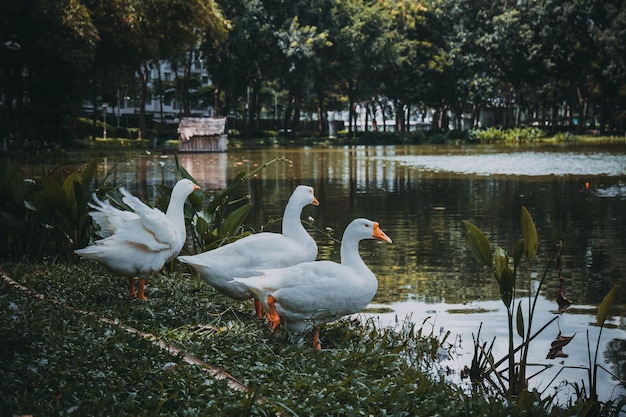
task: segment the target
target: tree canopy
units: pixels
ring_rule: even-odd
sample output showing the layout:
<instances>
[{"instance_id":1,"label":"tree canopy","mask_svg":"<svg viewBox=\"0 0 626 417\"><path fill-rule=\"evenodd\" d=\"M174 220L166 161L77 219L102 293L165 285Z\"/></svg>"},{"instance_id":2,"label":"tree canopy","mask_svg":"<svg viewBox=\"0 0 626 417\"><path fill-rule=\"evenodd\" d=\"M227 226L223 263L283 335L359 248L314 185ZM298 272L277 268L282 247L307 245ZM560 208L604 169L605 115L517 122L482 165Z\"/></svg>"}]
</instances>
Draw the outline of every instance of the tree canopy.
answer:
<instances>
[{"instance_id":1,"label":"tree canopy","mask_svg":"<svg viewBox=\"0 0 626 417\"><path fill-rule=\"evenodd\" d=\"M431 112L434 128L447 129L446 117L452 116L455 128L477 127L482 112L490 108L498 125L536 124L552 131L594 129L607 133L626 130L626 4L619 0L592 2L581 0L518 0L299 0L288 2L273 0L236 1L232 0L30 0L22 2L0 0L0 136L44 140L66 139L76 135L76 120L86 102L112 102L120 93L145 102L147 74L160 60L168 60L184 74L176 88L183 113L189 113L191 56L199 52L212 81L211 97L215 113L244 115L252 129L260 129L260 119L280 102L283 129L294 129L304 113L318 120L318 131L324 131L329 110L346 110L349 131L355 131L357 108L375 128L381 117L400 131L408 129L408 121Z\"/></svg>"}]
</instances>

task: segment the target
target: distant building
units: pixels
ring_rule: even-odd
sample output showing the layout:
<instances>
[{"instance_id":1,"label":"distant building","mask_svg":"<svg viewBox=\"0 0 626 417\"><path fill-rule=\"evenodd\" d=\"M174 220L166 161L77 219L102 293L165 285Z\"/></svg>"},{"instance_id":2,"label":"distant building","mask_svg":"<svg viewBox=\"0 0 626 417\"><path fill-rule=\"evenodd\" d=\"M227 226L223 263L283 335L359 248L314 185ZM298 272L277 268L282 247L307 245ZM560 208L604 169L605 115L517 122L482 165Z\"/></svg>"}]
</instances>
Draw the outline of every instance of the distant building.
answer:
<instances>
[{"instance_id":1,"label":"distant building","mask_svg":"<svg viewBox=\"0 0 626 417\"><path fill-rule=\"evenodd\" d=\"M156 88L160 83L171 84L178 77L182 76L182 68L176 69L169 60L161 60L156 67L151 69L148 81L148 94L146 98L145 109L146 114L152 116L153 121L171 124L177 124L181 111L181 106L174 88L166 89L159 95ZM119 92L115 101L102 104L96 110L107 113L107 122L113 125L120 126L120 121L124 124L125 116L139 115L139 98L125 96L123 92ZM194 54L191 66L191 76L200 80L200 87L211 86L211 81L202 61ZM201 100L191 111L191 116L208 117L213 115L212 103L206 103ZM83 110L89 113L93 111L93 102L87 99L83 104Z\"/></svg>"},{"instance_id":2,"label":"distant building","mask_svg":"<svg viewBox=\"0 0 626 417\"><path fill-rule=\"evenodd\" d=\"M226 118L189 117L181 119L178 127L179 141L179 152L224 152L227 148Z\"/></svg>"}]
</instances>

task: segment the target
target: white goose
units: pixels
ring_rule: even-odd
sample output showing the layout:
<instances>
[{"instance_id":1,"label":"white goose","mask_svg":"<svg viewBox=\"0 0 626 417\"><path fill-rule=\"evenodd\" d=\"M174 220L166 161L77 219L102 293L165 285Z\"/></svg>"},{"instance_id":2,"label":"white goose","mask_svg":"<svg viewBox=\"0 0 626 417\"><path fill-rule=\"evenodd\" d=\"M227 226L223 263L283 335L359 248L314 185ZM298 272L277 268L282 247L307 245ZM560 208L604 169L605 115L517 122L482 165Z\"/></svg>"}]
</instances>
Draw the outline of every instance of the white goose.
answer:
<instances>
[{"instance_id":1,"label":"white goose","mask_svg":"<svg viewBox=\"0 0 626 417\"><path fill-rule=\"evenodd\" d=\"M291 266L302 262L313 261L317 255L317 246L314 240L302 225L301 218L302 209L309 204L318 205L313 188L308 186L300 185L293 192L285 208L282 223L282 233L263 232L245 237L227 245L192 256L179 256L178 260L192 266L203 278L210 285L222 293L234 299L242 301L253 297L252 292L242 283L234 281L233 277L245 277L259 275L259 270ZM261 305L255 302L256 314L262 317Z\"/></svg>"},{"instance_id":2,"label":"white goose","mask_svg":"<svg viewBox=\"0 0 626 417\"><path fill-rule=\"evenodd\" d=\"M317 349L322 349L319 340L320 325L336 320L346 315L357 313L367 306L376 294L378 283L376 278L359 255L359 241L365 239L377 239L392 243L391 239L380 229L378 223L367 219L360 218L352 221L345 230L340 247L341 263L329 261L319 261L302 263L288 268L267 270L260 276L234 280L245 285L263 305L268 314L273 330L282 322L288 331L303 332L310 326L314 327L313 346Z\"/></svg>"},{"instance_id":3,"label":"white goose","mask_svg":"<svg viewBox=\"0 0 626 417\"><path fill-rule=\"evenodd\" d=\"M199 187L187 178L178 181L172 191L166 214L155 208L151 208L123 188L120 188L123 202L131 208L133 212L120 210L112 206L109 201L100 201L94 193L93 198L96 203L89 203L91 216L100 227L100 233L103 238L92 245L74 251L81 257L98 261L111 271L128 277L129 292L132 298L146 299L144 292L145 277L161 270L165 263L171 261L178 255L186 240L186 231L184 219L184 203L188 196ZM135 291L134 280L136 276L140 277L138 284L138 295Z\"/></svg>"}]
</instances>

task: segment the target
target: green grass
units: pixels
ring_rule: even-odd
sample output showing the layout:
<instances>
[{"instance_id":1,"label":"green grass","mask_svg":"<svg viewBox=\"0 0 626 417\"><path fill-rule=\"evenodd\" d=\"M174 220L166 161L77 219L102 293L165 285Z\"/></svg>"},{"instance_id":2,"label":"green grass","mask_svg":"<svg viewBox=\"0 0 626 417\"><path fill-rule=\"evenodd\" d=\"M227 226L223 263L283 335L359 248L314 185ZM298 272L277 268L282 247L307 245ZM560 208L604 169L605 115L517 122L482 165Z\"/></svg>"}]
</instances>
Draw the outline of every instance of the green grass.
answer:
<instances>
[{"instance_id":1,"label":"green grass","mask_svg":"<svg viewBox=\"0 0 626 417\"><path fill-rule=\"evenodd\" d=\"M90 262L49 265L24 261L2 265L5 274L0 283L0 416L23 415L270 415L329 416L376 415L456 416L477 415L572 415L583 406L567 409L548 406L549 402L531 396L519 401L507 401L496 394L483 392L472 394L444 380L434 355L439 342L409 323L397 330L379 329L372 323L345 319L324 327L321 337L325 349L316 352L310 345L310 334L302 341L283 332L272 334L264 322L253 317L252 302L238 303L218 294L195 275L180 271L167 272L147 283L148 302L132 301L128 298L125 281ZM204 366L187 364L181 353L173 355L140 335L127 331L125 325L152 334L186 353L226 372L247 387L244 391L231 388L228 379L217 379ZM41 300L8 283L5 276L46 297Z\"/></svg>"}]
</instances>

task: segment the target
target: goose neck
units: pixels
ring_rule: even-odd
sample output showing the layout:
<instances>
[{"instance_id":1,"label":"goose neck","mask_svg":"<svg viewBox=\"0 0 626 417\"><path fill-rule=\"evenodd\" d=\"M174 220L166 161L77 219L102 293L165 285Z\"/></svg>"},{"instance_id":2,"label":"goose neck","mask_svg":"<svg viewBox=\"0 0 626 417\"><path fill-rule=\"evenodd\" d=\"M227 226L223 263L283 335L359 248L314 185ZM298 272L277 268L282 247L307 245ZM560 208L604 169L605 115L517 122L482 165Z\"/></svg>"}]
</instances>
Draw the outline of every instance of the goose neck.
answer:
<instances>
[{"instance_id":1,"label":"goose neck","mask_svg":"<svg viewBox=\"0 0 626 417\"><path fill-rule=\"evenodd\" d=\"M359 253L359 240L349 239L344 238L342 241L340 250L341 258L341 263L345 265L357 267L363 267L367 268L361 257Z\"/></svg>"},{"instance_id":2,"label":"goose neck","mask_svg":"<svg viewBox=\"0 0 626 417\"><path fill-rule=\"evenodd\" d=\"M300 216L302 211L302 207L300 207L292 201L289 201L286 207L283 215L282 226L282 234L288 237L294 237L297 235L308 234L302 224Z\"/></svg>"}]
</instances>

